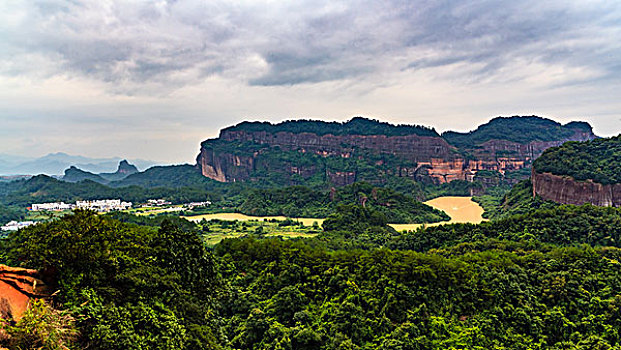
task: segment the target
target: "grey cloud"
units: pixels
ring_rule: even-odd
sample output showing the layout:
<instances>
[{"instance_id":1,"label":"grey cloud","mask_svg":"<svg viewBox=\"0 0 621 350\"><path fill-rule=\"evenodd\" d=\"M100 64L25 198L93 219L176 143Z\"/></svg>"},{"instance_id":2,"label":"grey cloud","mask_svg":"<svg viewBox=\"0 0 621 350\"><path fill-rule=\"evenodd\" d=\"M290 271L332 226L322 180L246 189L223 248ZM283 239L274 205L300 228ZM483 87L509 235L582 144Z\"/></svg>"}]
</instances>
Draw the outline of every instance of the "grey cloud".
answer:
<instances>
[{"instance_id":1,"label":"grey cloud","mask_svg":"<svg viewBox=\"0 0 621 350\"><path fill-rule=\"evenodd\" d=\"M136 85L146 81L158 82L168 89L193 84L213 74L242 80L252 85L290 85L362 77L387 68L402 73L460 63L476 63L481 65L474 72L482 78L493 77L515 58L551 64L559 64L602 71L603 78L620 78L618 59L621 55L619 23L621 6L614 3L603 3L520 1L388 1L376 2L354 1L345 2L309 1L290 3L239 3L190 0L142 2L129 4L120 1L100 2L48 0L25 6L27 17L16 26L0 25L0 37L4 37L5 60L31 53L41 54L58 61L63 70L118 84ZM260 56L267 66L250 66L247 59ZM175 79L174 74L185 70L195 71L196 75ZM598 33L603 34L591 42L588 37ZM26 74L20 69L12 74Z\"/></svg>"}]
</instances>

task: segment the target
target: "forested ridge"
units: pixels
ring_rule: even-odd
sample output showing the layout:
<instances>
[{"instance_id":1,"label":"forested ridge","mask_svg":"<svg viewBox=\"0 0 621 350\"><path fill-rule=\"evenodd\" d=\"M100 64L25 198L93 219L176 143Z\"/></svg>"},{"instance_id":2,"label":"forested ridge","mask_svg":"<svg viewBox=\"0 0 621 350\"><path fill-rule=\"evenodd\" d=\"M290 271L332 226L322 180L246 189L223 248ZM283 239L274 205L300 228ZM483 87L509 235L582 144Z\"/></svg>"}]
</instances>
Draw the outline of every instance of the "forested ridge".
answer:
<instances>
[{"instance_id":1,"label":"forested ridge","mask_svg":"<svg viewBox=\"0 0 621 350\"><path fill-rule=\"evenodd\" d=\"M243 122L237 125L224 129L224 131L266 132L275 133L279 132L302 133L313 133L319 135L324 135L328 134L337 135L375 135L398 136L414 135L425 136L439 136L435 129L428 127L417 125L395 125L385 122L381 122L377 120L360 117L355 117L350 120L345 122L328 122L317 120L292 120L274 124L267 122Z\"/></svg>"},{"instance_id":2,"label":"forested ridge","mask_svg":"<svg viewBox=\"0 0 621 350\"><path fill-rule=\"evenodd\" d=\"M497 117L480 126L475 130L465 133L450 131L445 132L441 135L451 144L458 147L471 148L490 140L499 139L522 143L527 143L533 141L553 141L566 139L571 136L576 132L590 132L592 128L587 122L571 122L564 125L549 119L536 116L521 117L517 116L511 117Z\"/></svg>"},{"instance_id":3,"label":"forested ridge","mask_svg":"<svg viewBox=\"0 0 621 350\"><path fill-rule=\"evenodd\" d=\"M53 305L72 318L61 325L69 329L57 344L77 349L521 349L619 349L621 322L620 236L621 210L586 206L558 206L476 225L459 224L425 228L416 232L398 233L387 226L384 213L348 203L337 207L324 224L325 231L314 238L282 240L249 233L244 238L226 239L209 251L201 240L200 225L162 219L152 224L144 218L117 217L132 224L84 211L19 231L2 240L0 261L14 265L54 271L57 291ZM24 320L10 328L13 339L0 344L16 347L38 339L27 330L46 326L29 313Z\"/></svg>"},{"instance_id":4,"label":"forested ridge","mask_svg":"<svg viewBox=\"0 0 621 350\"><path fill-rule=\"evenodd\" d=\"M606 185L611 184L621 183L621 135L609 138L602 138L584 142L568 142L559 147L555 147L547 150L534 162L533 166L536 171L540 173L551 173L557 175L562 175L569 176L579 181L584 181L589 180Z\"/></svg>"}]
</instances>

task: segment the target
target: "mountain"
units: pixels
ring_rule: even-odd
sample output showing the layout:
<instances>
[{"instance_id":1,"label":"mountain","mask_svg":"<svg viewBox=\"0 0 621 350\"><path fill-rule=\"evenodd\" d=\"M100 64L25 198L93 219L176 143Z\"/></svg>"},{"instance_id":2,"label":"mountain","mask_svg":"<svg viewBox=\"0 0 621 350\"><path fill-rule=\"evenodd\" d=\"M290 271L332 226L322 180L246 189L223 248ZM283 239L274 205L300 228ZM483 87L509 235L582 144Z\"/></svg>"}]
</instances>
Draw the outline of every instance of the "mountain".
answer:
<instances>
[{"instance_id":1,"label":"mountain","mask_svg":"<svg viewBox=\"0 0 621 350\"><path fill-rule=\"evenodd\" d=\"M199 186L209 182L216 182L207 178L203 177L195 166L184 164L185 165L155 166L150 168L142 172L133 173L121 180L109 183L113 187L134 186L138 186L146 188L161 187L174 187L172 188Z\"/></svg>"},{"instance_id":2,"label":"mountain","mask_svg":"<svg viewBox=\"0 0 621 350\"><path fill-rule=\"evenodd\" d=\"M551 142L568 139L586 140L594 138L591 126L585 122L570 122L564 125L549 119L535 116L514 117L498 117L491 120L487 123L480 126L475 130L465 133L450 131L443 133L442 136L451 144L462 149L473 149L481 146L488 142L495 140L502 140L507 142L525 145L532 144L538 142Z\"/></svg>"},{"instance_id":3,"label":"mountain","mask_svg":"<svg viewBox=\"0 0 621 350\"><path fill-rule=\"evenodd\" d=\"M544 199L567 204L580 204L589 203L600 206L621 206L621 135L610 138L604 138L583 142L568 142L559 147L551 148L547 150L535 161L532 172L533 192Z\"/></svg>"},{"instance_id":4,"label":"mountain","mask_svg":"<svg viewBox=\"0 0 621 350\"><path fill-rule=\"evenodd\" d=\"M0 169L6 169L14 167L24 162L31 161L33 158L19 156L1 153L0 154Z\"/></svg>"},{"instance_id":5,"label":"mountain","mask_svg":"<svg viewBox=\"0 0 621 350\"><path fill-rule=\"evenodd\" d=\"M87 180L93 181L101 184L105 184L109 182L99 175L86 171L84 171L74 166L72 166L65 170L62 180L66 182L78 182L82 181Z\"/></svg>"},{"instance_id":6,"label":"mountain","mask_svg":"<svg viewBox=\"0 0 621 350\"><path fill-rule=\"evenodd\" d=\"M57 153L51 153L45 156L38 158L23 158L15 156L5 155L0 155L0 174L5 175L32 175L39 174L56 175L63 174L64 170L73 166L85 171L95 173L110 172L114 172L122 158L91 158L82 156L70 155L61 152ZM130 161L137 166L138 169L145 169L156 164L155 162L146 160L135 159Z\"/></svg>"},{"instance_id":7,"label":"mountain","mask_svg":"<svg viewBox=\"0 0 621 350\"><path fill-rule=\"evenodd\" d=\"M1 205L23 208L35 203L62 201L69 203L79 200L113 199L117 198L136 203L142 203L150 199L162 198L173 203L184 203L211 200L211 193L204 188L192 187L164 188L165 187L151 188L136 186L113 187L86 179L76 183L63 181L44 175L38 175L26 180L20 180L7 183L0 183L0 211L4 210Z\"/></svg>"},{"instance_id":8,"label":"mountain","mask_svg":"<svg viewBox=\"0 0 621 350\"><path fill-rule=\"evenodd\" d=\"M108 181L118 181L123 179L130 175L140 172L135 165L131 164L126 160L122 160L119 164L116 172L110 173L103 173L97 174L101 177Z\"/></svg>"},{"instance_id":9,"label":"mountain","mask_svg":"<svg viewBox=\"0 0 621 350\"><path fill-rule=\"evenodd\" d=\"M273 124L266 122L246 122L221 130L219 137L202 142L197 164L203 176L222 182L254 181L265 182L275 185L309 185L326 183L341 186L364 180L374 184L386 183L390 178L398 177L430 182L443 183L458 180L472 181L480 170L496 172L500 176L515 182L529 174L528 169L534 160L546 149L571 140L587 140L595 138L590 125L583 122L574 122L563 125L551 120L534 116L516 117L496 118L469 133L446 132L442 136L430 128L419 126L395 125L358 117L344 123L302 120Z\"/></svg>"},{"instance_id":10,"label":"mountain","mask_svg":"<svg viewBox=\"0 0 621 350\"><path fill-rule=\"evenodd\" d=\"M77 182L85 180L90 180L98 183L105 184L114 181L120 181L128 176L139 172L137 168L126 160L122 160L119 164L116 172L95 174L91 172L85 171L73 166L65 170L62 180L68 182Z\"/></svg>"}]
</instances>

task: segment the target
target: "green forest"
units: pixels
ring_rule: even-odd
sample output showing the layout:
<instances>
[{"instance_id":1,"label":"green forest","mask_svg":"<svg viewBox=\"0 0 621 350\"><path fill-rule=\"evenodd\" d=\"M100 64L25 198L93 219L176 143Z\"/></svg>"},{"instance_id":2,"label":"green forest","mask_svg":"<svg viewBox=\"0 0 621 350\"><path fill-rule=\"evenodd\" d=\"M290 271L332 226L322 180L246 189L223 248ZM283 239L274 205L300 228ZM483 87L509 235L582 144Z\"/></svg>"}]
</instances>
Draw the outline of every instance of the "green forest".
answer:
<instances>
[{"instance_id":1,"label":"green forest","mask_svg":"<svg viewBox=\"0 0 621 350\"><path fill-rule=\"evenodd\" d=\"M566 142L562 146L549 149L544 152L533 164L535 170L540 173L549 173L568 176L580 181L591 180L605 185L621 183L621 135L609 138L601 138L585 142Z\"/></svg>"},{"instance_id":2,"label":"green forest","mask_svg":"<svg viewBox=\"0 0 621 350\"><path fill-rule=\"evenodd\" d=\"M320 350L525 349L621 349L621 208L565 205L542 200L533 194L531 181L510 182L491 171L479 173L480 182L455 181L440 185L389 174L396 161L389 155L366 155L349 159L329 158L275 150L258 157L254 168L259 181L223 184L203 177L194 166L156 167L107 185L87 180L71 183L45 176L0 183L0 220L24 219L27 206L34 202L116 198L138 203L157 197L176 203L210 200L214 205L201 209L205 212L227 211L253 215L326 218L307 226L295 220L243 221L218 220L191 222L177 215L138 216L124 211L105 214L79 210L0 236L0 264L39 270L53 293L49 298L33 301L21 320L0 320L0 349L124 349ZM619 137L577 144L572 142L546 152L535 164L535 170L617 184ZM420 201L447 195L473 195L490 221L474 224L423 225L415 230L398 232L389 223L439 223L450 217ZM299 174L283 181L281 172L269 172L262 162L278 162L282 166L307 162L325 167L314 175ZM352 185L333 187L324 178L331 169L355 170L359 177ZM537 134L519 136L535 140L584 127L580 122L566 125L553 125ZM577 164L593 166L600 178L572 173L578 170L558 158L569 157ZM485 138L485 133L465 141L471 145ZM370 121L353 119L350 127ZM241 127L260 128L261 124L249 123ZM530 123L549 123L535 118ZM216 143L217 148L235 145Z\"/></svg>"},{"instance_id":3,"label":"green forest","mask_svg":"<svg viewBox=\"0 0 621 350\"><path fill-rule=\"evenodd\" d=\"M300 186L261 190L253 190L248 193L245 200L238 208L241 213L258 216L270 216L281 215L292 217L324 218L334 211L337 206L343 204L365 205L383 214L390 223L430 223L450 220L447 214L422 203L410 196L402 194L389 188L376 187L364 182L360 182L328 191L319 191Z\"/></svg>"},{"instance_id":4,"label":"green forest","mask_svg":"<svg viewBox=\"0 0 621 350\"><path fill-rule=\"evenodd\" d=\"M199 224L186 223L181 219L154 219L102 216L85 210L13 233L1 241L0 262L44 270L52 276L57 290L52 303L33 306L21 321L5 328L11 338L0 344L11 348L74 349L505 349L610 349L619 348L621 323L620 267L621 209L586 206L543 208L478 225L466 224L443 225L400 234L388 227L385 215L368 207L343 203L326 219L322 233L312 238L284 239L251 234L223 241L208 250Z\"/></svg>"},{"instance_id":5,"label":"green forest","mask_svg":"<svg viewBox=\"0 0 621 350\"><path fill-rule=\"evenodd\" d=\"M61 181L44 175L35 176L29 179L9 182L0 182L0 218L2 223L23 218L27 207L34 203L61 201L72 203L78 200L85 200L118 198L135 203L141 203L151 199L161 198L176 204L209 200L214 204L202 212L239 212L250 215L282 215L296 217L310 217L323 218L332 212L338 203L360 204L365 197L370 205L383 212L392 223L409 223L447 221L446 215L419 202L445 195L468 196L472 188L480 188L478 184L459 181L438 185L418 182L405 178L392 178L381 187L362 182L335 188L335 198L330 197L332 187L327 187L324 181L313 187L293 186L280 188L266 183L221 183L201 176L194 167L181 167L181 172L171 171L166 167L154 167L143 173L135 173L122 181L127 181L126 186L117 186L113 183L106 185L87 180L74 183Z\"/></svg>"},{"instance_id":6,"label":"green forest","mask_svg":"<svg viewBox=\"0 0 621 350\"><path fill-rule=\"evenodd\" d=\"M432 128L418 125L395 125L385 122L381 122L377 120L360 117L355 117L346 122L328 122L316 120L292 120L274 124L267 122L243 122L237 125L222 130L225 131L267 132L274 133L282 132L299 133L313 133L319 135L324 135L328 134L337 135L375 135L398 136L412 135L427 136L439 136L437 132Z\"/></svg>"},{"instance_id":7,"label":"green forest","mask_svg":"<svg viewBox=\"0 0 621 350\"><path fill-rule=\"evenodd\" d=\"M445 132L441 135L451 144L460 148L472 148L485 142L494 139L501 139L521 143L527 143L533 141L552 141L565 139L573 135L576 131L581 132L587 132L591 131L591 126L585 122L571 122L564 125L549 119L536 116L525 117L519 116L512 117L497 117L480 126L475 130L465 133L450 131Z\"/></svg>"}]
</instances>

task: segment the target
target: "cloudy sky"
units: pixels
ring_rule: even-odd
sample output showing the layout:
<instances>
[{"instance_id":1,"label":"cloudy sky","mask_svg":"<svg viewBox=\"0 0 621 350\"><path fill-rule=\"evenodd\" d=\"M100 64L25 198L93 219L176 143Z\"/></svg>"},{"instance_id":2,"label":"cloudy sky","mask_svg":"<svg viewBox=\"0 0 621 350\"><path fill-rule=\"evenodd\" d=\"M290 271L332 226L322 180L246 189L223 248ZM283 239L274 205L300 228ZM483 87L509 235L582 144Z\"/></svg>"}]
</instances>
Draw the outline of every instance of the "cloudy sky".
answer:
<instances>
[{"instance_id":1,"label":"cloudy sky","mask_svg":"<svg viewBox=\"0 0 621 350\"><path fill-rule=\"evenodd\" d=\"M36 156L59 151L96 157L117 156L172 162L193 162L201 140L216 136L220 128L248 119L278 121L297 118L345 120L358 114L392 122L429 125L439 130L469 130L497 115L542 115L559 121L588 120L600 136L621 133L621 1L532 0L451 1L302 1L98 0L4 0L0 2L0 153Z\"/></svg>"}]
</instances>

